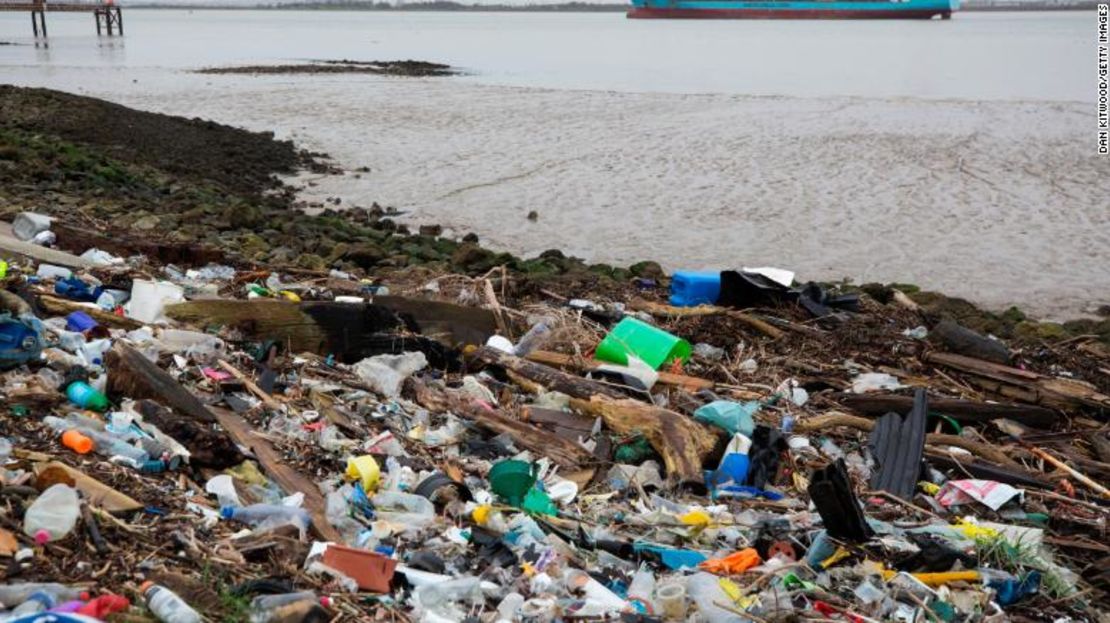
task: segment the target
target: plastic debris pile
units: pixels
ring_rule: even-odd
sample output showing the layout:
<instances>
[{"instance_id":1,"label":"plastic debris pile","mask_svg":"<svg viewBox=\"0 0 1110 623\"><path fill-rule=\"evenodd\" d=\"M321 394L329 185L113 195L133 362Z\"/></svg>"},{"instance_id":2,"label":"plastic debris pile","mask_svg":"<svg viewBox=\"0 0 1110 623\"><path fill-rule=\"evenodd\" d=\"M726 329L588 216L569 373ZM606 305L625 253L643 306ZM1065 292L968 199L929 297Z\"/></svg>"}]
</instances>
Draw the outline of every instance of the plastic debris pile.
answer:
<instances>
[{"instance_id":1,"label":"plastic debris pile","mask_svg":"<svg viewBox=\"0 0 1110 623\"><path fill-rule=\"evenodd\" d=\"M764 267L636 280L626 300L601 300L583 291L513 293L513 274L420 276L380 283L333 271L285 272L238 266L160 266L91 249L79 257L51 249L53 263L8 255L0 266L0 485L0 554L4 560L0 621L35 621L48 610L56 620L265 621L405 620L430 621L904 621L1106 620L1110 454L1110 357L1104 343L1092 338L1016 349L923 309L901 291L870 292L796 283L793 272ZM33 247L56 243L49 218L26 213L12 223L12 236Z\"/></svg>"}]
</instances>

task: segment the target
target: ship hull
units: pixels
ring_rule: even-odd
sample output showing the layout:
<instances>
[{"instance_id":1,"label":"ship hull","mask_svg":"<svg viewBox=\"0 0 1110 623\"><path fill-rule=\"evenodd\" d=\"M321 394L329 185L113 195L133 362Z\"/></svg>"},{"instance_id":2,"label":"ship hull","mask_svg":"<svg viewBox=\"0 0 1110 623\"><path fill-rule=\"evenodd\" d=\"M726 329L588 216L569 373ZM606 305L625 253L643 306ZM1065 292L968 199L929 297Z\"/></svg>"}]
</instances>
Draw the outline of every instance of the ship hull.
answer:
<instances>
[{"instance_id":1,"label":"ship hull","mask_svg":"<svg viewBox=\"0 0 1110 623\"><path fill-rule=\"evenodd\" d=\"M898 1L838 0L797 1L793 0L634 0L626 17L637 19L929 19L934 17L949 18L959 7L958 0L904 0Z\"/></svg>"}]
</instances>

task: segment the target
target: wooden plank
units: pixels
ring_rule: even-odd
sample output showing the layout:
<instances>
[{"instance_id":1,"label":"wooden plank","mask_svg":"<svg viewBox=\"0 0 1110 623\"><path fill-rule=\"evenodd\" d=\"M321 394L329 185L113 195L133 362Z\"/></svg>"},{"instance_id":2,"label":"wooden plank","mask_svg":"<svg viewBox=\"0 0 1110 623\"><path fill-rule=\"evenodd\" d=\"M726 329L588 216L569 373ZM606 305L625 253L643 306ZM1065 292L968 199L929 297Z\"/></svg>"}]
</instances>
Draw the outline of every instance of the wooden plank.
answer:
<instances>
[{"instance_id":1,"label":"wooden plank","mask_svg":"<svg viewBox=\"0 0 1110 623\"><path fill-rule=\"evenodd\" d=\"M38 295L38 303L43 309L52 314L65 315L75 311L80 311L85 313L102 325L109 327L133 330L145 326L142 322L134 319L116 315L105 311L96 306L92 306L48 295Z\"/></svg>"},{"instance_id":2,"label":"wooden plank","mask_svg":"<svg viewBox=\"0 0 1110 623\"><path fill-rule=\"evenodd\" d=\"M581 372L591 371L606 363L598 360L586 361L564 354L547 351L535 351L526 356L527 360L554 367L571 369ZM681 387L689 391L694 392L704 389L711 389L715 387L715 383L706 379L664 372L659 372L658 382L667 385Z\"/></svg>"},{"instance_id":3,"label":"wooden plank","mask_svg":"<svg viewBox=\"0 0 1110 623\"><path fill-rule=\"evenodd\" d=\"M343 543L343 538L327 519L326 512L326 500L315 483L284 463L280 455L267 440L256 434L252 426L237 414L223 408L213 407L212 412L220 424L237 443L250 449L258 461L264 472L288 494L299 492L304 493L304 507L309 513L312 519L312 527L317 536L324 540Z\"/></svg>"},{"instance_id":4,"label":"wooden plank","mask_svg":"<svg viewBox=\"0 0 1110 623\"><path fill-rule=\"evenodd\" d=\"M929 410L951 416L957 420L982 422L1000 418L1006 418L1035 427L1050 427L1057 419L1057 412L1043 407L1029 405L997 404L941 397L929 395ZM912 408L913 397L890 394L885 395L867 394L846 394L835 398L844 406L866 415L879 416L889 412L906 413Z\"/></svg>"}]
</instances>

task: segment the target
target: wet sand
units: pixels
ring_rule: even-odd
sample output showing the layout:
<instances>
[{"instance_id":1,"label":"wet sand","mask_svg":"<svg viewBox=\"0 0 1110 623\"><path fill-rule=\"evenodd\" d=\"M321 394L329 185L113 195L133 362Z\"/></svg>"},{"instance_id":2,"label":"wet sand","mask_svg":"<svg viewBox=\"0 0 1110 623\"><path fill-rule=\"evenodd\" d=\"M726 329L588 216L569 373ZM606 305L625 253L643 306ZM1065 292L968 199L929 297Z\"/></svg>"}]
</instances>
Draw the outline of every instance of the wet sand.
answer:
<instances>
[{"instance_id":1,"label":"wet sand","mask_svg":"<svg viewBox=\"0 0 1110 623\"><path fill-rule=\"evenodd\" d=\"M152 70L138 81L105 79L102 72L71 70L83 92L147 110L209 118L294 139L300 147L330 153L350 174L341 177L309 175L308 198L342 197L345 205L379 203L407 210L409 223L441 223L452 233L477 232L489 246L529 255L554 247L590 260L626 265L641 259L658 259L667 269L773 265L795 269L801 279L911 282L998 309L1013 305L1047 318L1075 317L1110 302L1110 160L1093 155L1090 106L1079 102L1006 102L857 98L806 98L624 93L484 86L447 79L434 80L312 76L197 76Z\"/></svg>"}]
</instances>

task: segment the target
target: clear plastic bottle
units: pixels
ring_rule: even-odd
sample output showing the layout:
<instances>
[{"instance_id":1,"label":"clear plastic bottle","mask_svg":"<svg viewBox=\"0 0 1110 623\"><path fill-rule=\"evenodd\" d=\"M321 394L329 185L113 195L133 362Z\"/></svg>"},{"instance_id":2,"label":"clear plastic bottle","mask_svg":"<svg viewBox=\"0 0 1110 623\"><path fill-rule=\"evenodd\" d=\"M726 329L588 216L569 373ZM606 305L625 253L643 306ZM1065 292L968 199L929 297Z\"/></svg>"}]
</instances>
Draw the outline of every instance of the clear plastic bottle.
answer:
<instances>
[{"instance_id":1,"label":"clear plastic bottle","mask_svg":"<svg viewBox=\"0 0 1110 623\"><path fill-rule=\"evenodd\" d=\"M311 522L311 517L306 509L272 504L254 504L243 507L226 506L221 508L221 516L225 519L232 519L249 525L253 527L268 521L292 523L306 529Z\"/></svg>"},{"instance_id":2,"label":"clear plastic bottle","mask_svg":"<svg viewBox=\"0 0 1110 623\"><path fill-rule=\"evenodd\" d=\"M320 604L328 604L327 597L319 599L313 591L301 591L292 593L258 596L251 601L249 623L272 623L276 621L285 621L293 619L291 615L305 613L313 609Z\"/></svg>"},{"instance_id":3,"label":"clear plastic bottle","mask_svg":"<svg viewBox=\"0 0 1110 623\"><path fill-rule=\"evenodd\" d=\"M146 600L149 610L163 623L202 623L202 617L186 602L171 590L148 581L139 588Z\"/></svg>"},{"instance_id":4,"label":"clear plastic bottle","mask_svg":"<svg viewBox=\"0 0 1110 623\"><path fill-rule=\"evenodd\" d=\"M628 602L635 611L641 614L654 614L656 610L654 602L654 593L656 582L655 576L651 569L646 564L642 564L632 578L627 592Z\"/></svg>"},{"instance_id":5,"label":"clear plastic bottle","mask_svg":"<svg viewBox=\"0 0 1110 623\"><path fill-rule=\"evenodd\" d=\"M515 354L519 357L523 357L540 348L550 335L551 331L545 319L533 325L527 333L520 339L515 347Z\"/></svg>"},{"instance_id":6,"label":"clear plastic bottle","mask_svg":"<svg viewBox=\"0 0 1110 623\"><path fill-rule=\"evenodd\" d=\"M35 591L21 604L7 615L4 620L13 620L25 615L34 614L48 610L56 605L56 599L49 592L41 591Z\"/></svg>"},{"instance_id":7,"label":"clear plastic bottle","mask_svg":"<svg viewBox=\"0 0 1110 623\"><path fill-rule=\"evenodd\" d=\"M79 501L76 490L64 484L55 484L43 492L26 511L24 518L24 533L32 537L40 544L61 539L68 535L73 529L80 514Z\"/></svg>"},{"instance_id":8,"label":"clear plastic bottle","mask_svg":"<svg viewBox=\"0 0 1110 623\"><path fill-rule=\"evenodd\" d=\"M79 599L84 592L80 589L76 589L57 583L29 583L15 583L0 585L0 606L7 608L18 606L28 600L33 593L40 592L49 595L58 603Z\"/></svg>"}]
</instances>

